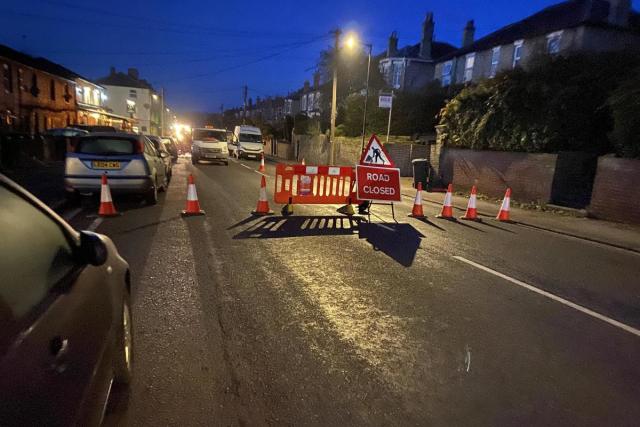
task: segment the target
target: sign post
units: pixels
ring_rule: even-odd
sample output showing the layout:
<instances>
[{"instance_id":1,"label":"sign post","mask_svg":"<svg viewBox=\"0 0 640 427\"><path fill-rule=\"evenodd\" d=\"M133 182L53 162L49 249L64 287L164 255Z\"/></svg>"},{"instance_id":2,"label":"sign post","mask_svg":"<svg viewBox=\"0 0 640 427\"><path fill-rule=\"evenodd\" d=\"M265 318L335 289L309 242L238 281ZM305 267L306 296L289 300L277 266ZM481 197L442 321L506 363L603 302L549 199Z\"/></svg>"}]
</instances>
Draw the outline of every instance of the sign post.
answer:
<instances>
[{"instance_id":1,"label":"sign post","mask_svg":"<svg viewBox=\"0 0 640 427\"><path fill-rule=\"evenodd\" d=\"M389 139L391 122L393 103L394 92L392 90L391 95L381 95L379 98L379 108L389 109L388 122L388 126L386 138L386 143L389 143Z\"/></svg>"}]
</instances>

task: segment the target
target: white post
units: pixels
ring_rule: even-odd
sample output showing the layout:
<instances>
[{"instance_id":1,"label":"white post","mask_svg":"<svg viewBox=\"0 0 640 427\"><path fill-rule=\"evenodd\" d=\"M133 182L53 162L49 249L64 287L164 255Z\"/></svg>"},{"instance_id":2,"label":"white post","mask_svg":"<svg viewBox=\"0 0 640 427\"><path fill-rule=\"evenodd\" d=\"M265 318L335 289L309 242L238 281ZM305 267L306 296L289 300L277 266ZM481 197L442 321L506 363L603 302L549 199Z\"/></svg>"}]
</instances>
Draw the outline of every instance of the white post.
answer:
<instances>
[{"instance_id":1,"label":"white post","mask_svg":"<svg viewBox=\"0 0 640 427\"><path fill-rule=\"evenodd\" d=\"M393 101L394 93L392 89L391 94L391 105L389 111L388 124L388 128L387 132L386 141L387 145L389 143L389 139L391 122L392 113L393 105Z\"/></svg>"}]
</instances>

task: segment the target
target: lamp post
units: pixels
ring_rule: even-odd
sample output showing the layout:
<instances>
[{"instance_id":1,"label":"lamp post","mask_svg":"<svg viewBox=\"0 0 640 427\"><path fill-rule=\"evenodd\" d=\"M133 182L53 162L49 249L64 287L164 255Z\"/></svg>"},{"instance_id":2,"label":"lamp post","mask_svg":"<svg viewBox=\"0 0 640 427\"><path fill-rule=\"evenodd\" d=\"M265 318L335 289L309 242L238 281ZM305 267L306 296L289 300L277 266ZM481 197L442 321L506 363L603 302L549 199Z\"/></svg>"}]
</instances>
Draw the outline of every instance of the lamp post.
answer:
<instances>
[{"instance_id":1,"label":"lamp post","mask_svg":"<svg viewBox=\"0 0 640 427\"><path fill-rule=\"evenodd\" d=\"M339 28L332 32L335 38L334 57L333 83L332 92L332 99L330 125L330 164L334 165L335 149L335 134L337 110L337 81L338 59L340 37L342 33Z\"/></svg>"},{"instance_id":2,"label":"lamp post","mask_svg":"<svg viewBox=\"0 0 640 427\"><path fill-rule=\"evenodd\" d=\"M370 71L372 52L372 44L368 43L359 43L355 34L350 34L347 40L347 46L352 49L358 44L367 48L368 55L367 64L367 69L365 91L365 97L363 118L362 125L362 142L361 151L364 151L365 145L367 114L368 101L369 91Z\"/></svg>"}]
</instances>

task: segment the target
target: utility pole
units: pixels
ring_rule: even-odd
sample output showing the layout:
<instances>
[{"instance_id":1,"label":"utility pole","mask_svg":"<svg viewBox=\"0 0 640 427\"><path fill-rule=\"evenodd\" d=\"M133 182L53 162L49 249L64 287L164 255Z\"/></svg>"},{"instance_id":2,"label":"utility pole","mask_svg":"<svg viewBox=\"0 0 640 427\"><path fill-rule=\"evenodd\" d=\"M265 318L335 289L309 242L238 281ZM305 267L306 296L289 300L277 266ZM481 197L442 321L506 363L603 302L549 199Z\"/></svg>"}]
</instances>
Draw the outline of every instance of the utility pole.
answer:
<instances>
[{"instance_id":1,"label":"utility pole","mask_svg":"<svg viewBox=\"0 0 640 427\"><path fill-rule=\"evenodd\" d=\"M371 65L372 48L372 44L367 44L366 46L368 49L368 56L367 69L366 80L365 95L364 112L363 116L362 137L362 142L361 151L364 151L365 145L365 139L366 135L365 134L366 130L367 118L367 111L369 92L370 69Z\"/></svg>"},{"instance_id":2,"label":"utility pole","mask_svg":"<svg viewBox=\"0 0 640 427\"><path fill-rule=\"evenodd\" d=\"M246 124L246 119L247 101L248 91L248 87L246 84L243 88L243 96L244 100L243 105L243 116L242 123L243 125Z\"/></svg>"},{"instance_id":3,"label":"utility pole","mask_svg":"<svg viewBox=\"0 0 640 427\"><path fill-rule=\"evenodd\" d=\"M339 44L342 31L340 29L336 29L333 33L335 38L333 65L334 65L333 76L332 102L331 107L331 117L330 140L330 164L333 165L335 157L335 134L337 110L337 80Z\"/></svg>"},{"instance_id":4,"label":"utility pole","mask_svg":"<svg viewBox=\"0 0 640 427\"><path fill-rule=\"evenodd\" d=\"M386 144L390 143L389 142L390 129L391 125L391 121L393 105L394 92L392 89L391 94L391 98L392 100L391 105L389 111L388 124L388 128L386 138Z\"/></svg>"}]
</instances>

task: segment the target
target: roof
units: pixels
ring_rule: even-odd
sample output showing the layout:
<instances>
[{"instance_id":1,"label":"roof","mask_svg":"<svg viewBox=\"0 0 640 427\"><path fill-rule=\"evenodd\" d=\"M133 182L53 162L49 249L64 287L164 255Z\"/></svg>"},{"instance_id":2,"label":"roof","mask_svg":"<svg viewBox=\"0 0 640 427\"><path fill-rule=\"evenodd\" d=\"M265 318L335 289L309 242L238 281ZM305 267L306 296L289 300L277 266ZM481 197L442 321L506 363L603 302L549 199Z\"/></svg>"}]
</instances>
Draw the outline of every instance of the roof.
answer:
<instances>
[{"instance_id":1,"label":"roof","mask_svg":"<svg viewBox=\"0 0 640 427\"><path fill-rule=\"evenodd\" d=\"M15 50L7 46L0 44L0 57L4 57L15 61L25 65L48 73L71 81L78 79L82 79L88 81L90 80L63 66L41 57L34 57L25 53Z\"/></svg>"},{"instance_id":2,"label":"roof","mask_svg":"<svg viewBox=\"0 0 640 427\"><path fill-rule=\"evenodd\" d=\"M154 91L152 85L143 79L137 79L126 73L120 72L116 72L105 77L97 79L96 82L102 85L118 86L125 87L132 87L137 88L148 89Z\"/></svg>"},{"instance_id":3,"label":"roof","mask_svg":"<svg viewBox=\"0 0 640 427\"><path fill-rule=\"evenodd\" d=\"M610 3L605 0L570 0L546 8L522 20L506 26L486 36L479 39L472 44L447 55L440 59L448 59L468 53L487 50L500 45L510 44L518 40L541 36L552 32L584 25L603 27L617 30L632 31L638 27L634 24L640 20L638 13L632 12L630 20L630 28L623 28L609 23L608 19Z\"/></svg>"},{"instance_id":4,"label":"roof","mask_svg":"<svg viewBox=\"0 0 640 427\"><path fill-rule=\"evenodd\" d=\"M447 43L434 41L432 44L432 59L437 60L444 56L456 51L458 49L452 45ZM422 59L420 56L420 43L413 45L408 45L398 50L391 58L411 58ZM387 59L383 53L381 60Z\"/></svg>"}]
</instances>

